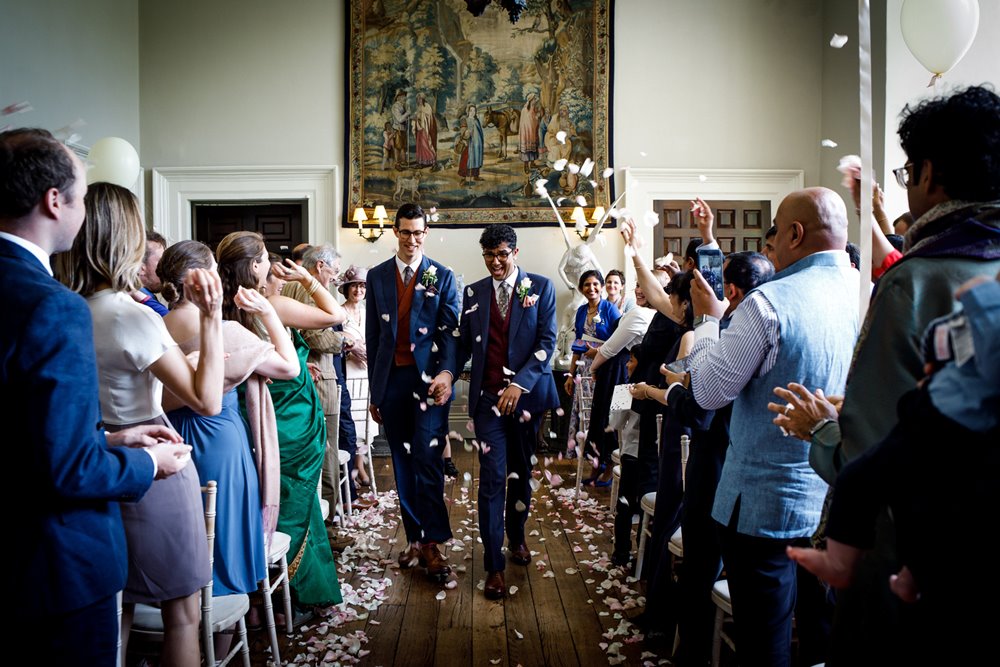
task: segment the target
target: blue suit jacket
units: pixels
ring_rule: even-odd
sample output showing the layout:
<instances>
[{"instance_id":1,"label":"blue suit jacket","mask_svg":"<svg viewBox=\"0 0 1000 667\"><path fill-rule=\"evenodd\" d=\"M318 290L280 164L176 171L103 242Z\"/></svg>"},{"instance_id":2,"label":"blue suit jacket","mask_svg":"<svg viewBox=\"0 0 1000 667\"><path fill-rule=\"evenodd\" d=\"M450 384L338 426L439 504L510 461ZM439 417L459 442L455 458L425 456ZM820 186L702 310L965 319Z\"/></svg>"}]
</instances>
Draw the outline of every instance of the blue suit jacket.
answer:
<instances>
[{"instance_id":1,"label":"blue suit jacket","mask_svg":"<svg viewBox=\"0 0 1000 667\"><path fill-rule=\"evenodd\" d=\"M430 265L436 267L437 280L432 289L416 289L411 306L409 334L418 371L433 377L442 371L449 371L457 381L458 316L459 300L452 271L435 261L424 256L414 277L419 282ZM397 329L397 307L396 278L398 272L394 256L370 270L367 276L366 315L366 340L371 401L377 407L382 406L394 358Z\"/></svg>"},{"instance_id":2,"label":"blue suit jacket","mask_svg":"<svg viewBox=\"0 0 1000 667\"><path fill-rule=\"evenodd\" d=\"M0 330L0 419L6 431L7 470L22 481L20 501L8 508L22 566L12 583L20 612L32 618L73 611L114 594L124 586L127 570L127 549L117 499L138 500L152 484L153 464L147 453L125 447L107 448L101 422L91 316L85 300L53 279L31 253L4 239L0 239L0 310L4 317Z\"/></svg>"},{"instance_id":3,"label":"blue suit jacket","mask_svg":"<svg viewBox=\"0 0 1000 667\"><path fill-rule=\"evenodd\" d=\"M560 405L555 384L549 369L557 337L555 294L551 281L543 276L527 273L518 267L517 286L526 276L532 282L529 295L538 295L537 303L525 309L516 294L511 294L510 326L508 336L508 368L516 373L510 380L527 390L520 398L517 408L535 414ZM492 277L488 277L467 287L464 296L461 330L460 366L472 356L472 366L470 384L470 414L474 414L482 391L482 382L488 342L491 302L493 295ZM535 355L540 350L545 353L543 359Z\"/></svg>"}]
</instances>

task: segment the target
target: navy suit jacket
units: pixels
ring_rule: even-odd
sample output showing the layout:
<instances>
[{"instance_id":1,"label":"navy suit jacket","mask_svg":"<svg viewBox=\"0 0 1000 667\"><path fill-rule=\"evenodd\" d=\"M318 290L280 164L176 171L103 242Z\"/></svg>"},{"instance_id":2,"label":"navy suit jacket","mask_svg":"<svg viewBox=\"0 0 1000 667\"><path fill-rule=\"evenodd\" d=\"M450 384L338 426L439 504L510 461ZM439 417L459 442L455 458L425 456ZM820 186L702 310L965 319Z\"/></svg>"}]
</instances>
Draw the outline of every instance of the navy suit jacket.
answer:
<instances>
[{"instance_id":1,"label":"navy suit jacket","mask_svg":"<svg viewBox=\"0 0 1000 667\"><path fill-rule=\"evenodd\" d=\"M515 290L526 276L532 281L528 296L538 296L537 302L533 306L525 308L515 292L511 294L508 340L508 368L516 373L510 380L526 390L518 401L517 410L526 410L533 415L559 405L557 390L549 367L555 347L557 335L555 293L552 283L548 278L535 274L527 273L519 268ZM493 297L492 277L488 277L466 287L464 296L461 326L461 344L459 361L462 367L471 355L472 363L469 398L470 414L474 414L482 391L482 383L487 351L491 304Z\"/></svg>"},{"instance_id":2,"label":"navy suit jacket","mask_svg":"<svg viewBox=\"0 0 1000 667\"><path fill-rule=\"evenodd\" d=\"M442 371L450 371L454 381L458 379L457 355L459 298L452 271L439 263L424 256L413 278L420 287L422 278L430 266L436 267L437 282L431 288L415 290L410 313L410 338L417 367L420 373L433 377ZM397 265L394 257L370 270L367 275L366 314L366 340L371 401L377 408L382 406L394 359L397 330L397 312L398 302L396 290Z\"/></svg>"},{"instance_id":3,"label":"navy suit jacket","mask_svg":"<svg viewBox=\"0 0 1000 667\"><path fill-rule=\"evenodd\" d=\"M4 324L0 325L0 423L4 424L8 473L20 480L19 497L7 507L21 560L13 582L19 613L36 618L73 611L113 595L124 586L127 572L127 549L117 500L138 500L153 482L153 463L148 454L137 449L107 446L100 417L97 372L90 312L84 299L54 280L31 252L0 238L0 304Z\"/></svg>"}]
</instances>

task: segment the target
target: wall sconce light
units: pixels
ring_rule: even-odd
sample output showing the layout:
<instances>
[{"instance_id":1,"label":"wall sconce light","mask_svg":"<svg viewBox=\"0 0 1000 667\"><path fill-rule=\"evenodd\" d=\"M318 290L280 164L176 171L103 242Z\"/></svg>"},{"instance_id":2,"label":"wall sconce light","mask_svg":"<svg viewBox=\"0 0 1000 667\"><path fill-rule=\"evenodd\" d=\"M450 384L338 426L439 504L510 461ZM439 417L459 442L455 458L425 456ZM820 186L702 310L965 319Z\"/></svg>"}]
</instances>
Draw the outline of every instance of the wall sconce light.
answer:
<instances>
[{"instance_id":1,"label":"wall sconce light","mask_svg":"<svg viewBox=\"0 0 1000 667\"><path fill-rule=\"evenodd\" d=\"M373 243L378 241L384 233L384 222L387 216L384 206L380 205L375 208L373 215L378 221L379 225L377 229L373 227L366 227L363 223L367 221L368 217L363 207L356 208L354 212L353 219L358 225L358 235L367 241Z\"/></svg>"},{"instance_id":2,"label":"wall sconce light","mask_svg":"<svg viewBox=\"0 0 1000 667\"><path fill-rule=\"evenodd\" d=\"M576 223L575 230L579 237L584 240L588 239L593 228L587 224L587 216L582 206L575 206L570 217ZM601 221L605 216L605 209L601 206L596 206L592 212L591 219L595 225Z\"/></svg>"}]
</instances>

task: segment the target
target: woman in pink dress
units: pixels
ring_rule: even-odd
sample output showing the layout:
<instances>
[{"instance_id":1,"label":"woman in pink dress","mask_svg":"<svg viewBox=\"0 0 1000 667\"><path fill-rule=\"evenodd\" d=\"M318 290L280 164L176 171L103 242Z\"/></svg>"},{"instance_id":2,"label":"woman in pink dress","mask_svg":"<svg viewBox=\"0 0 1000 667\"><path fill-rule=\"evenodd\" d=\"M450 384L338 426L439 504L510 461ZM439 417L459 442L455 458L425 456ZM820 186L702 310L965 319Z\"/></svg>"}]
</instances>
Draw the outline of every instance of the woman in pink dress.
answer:
<instances>
[{"instance_id":1,"label":"woman in pink dress","mask_svg":"<svg viewBox=\"0 0 1000 667\"><path fill-rule=\"evenodd\" d=\"M521 111L519 125L519 148L520 158L524 164L524 172L528 173L536 167L536 162L539 157L539 127L542 114L538 98L535 93L530 93Z\"/></svg>"},{"instance_id":2,"label":"woman in pink dress","mask_svg":"<svg viewBox=\"0 0 1000 667\"><path fill-rule=\"evenodd\" d=\"M423 167L428 166L433 167L436 163L436 146L437 130L436 119L432 108L422 93L417 95L417 106L414 123L416 142L416 158L419 165Z\"/></svg>"}]
</instances>

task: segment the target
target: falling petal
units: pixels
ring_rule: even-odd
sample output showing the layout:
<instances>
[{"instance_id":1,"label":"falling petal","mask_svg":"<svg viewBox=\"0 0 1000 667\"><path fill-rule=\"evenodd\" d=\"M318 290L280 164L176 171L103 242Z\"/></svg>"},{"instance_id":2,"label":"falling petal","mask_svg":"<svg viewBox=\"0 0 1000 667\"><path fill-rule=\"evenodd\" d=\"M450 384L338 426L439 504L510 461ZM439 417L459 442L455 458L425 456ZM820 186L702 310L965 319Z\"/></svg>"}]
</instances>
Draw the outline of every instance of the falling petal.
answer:
<instances>
[{"instance_id":1,"label":"falling petal","mask_svg":"<svg viewBox=\"0 0 1000 667\"><path fill-rule=\"evenodd\" d=\"M538 479L532 477L529 481L529 485L533 493L534 492L538 491L541 486L541 484Z\"/></svg>"},{"instance_id":2,"label":"falling petal","mask_svg":"<svg viewBox=\"0 0 1000 667\"><path fill-rule=\"evenodd\" d=\"M515 507L516 511L520 512L524 512L527 508L523 501L519 500L515 503Z\"/></svg>"},{"instance_id":3,"label":"falling petal","mask_svg":"<svg viewBox=\"0 0 1000 667\"><path fill-rule=\"evenodd\" d=\"M648 154L644 151L640 151L639 154L642 157L646 157Z\"/></svg>"},{"instance_id":4,"label":"falling petal","mask_svg":"<svg viewBox=\"0 0 1000 667\"><path fill-rule=\"evenodd\" d=\"M4 116L9 115L28 112L33 110L32 105L26 101L22 101L7 106L0 110L0 115Z\"/></svg>"},{"instance_id":5,"label":"falling petal","mask_svg":"<svg viewBox=\"0 0 1000 667\"><path fill-rule=\"evenodd\" d=\"M613 175L614 171L614 168L610 167L608 167L603 170L601 174L602 178L608 178Z\"/></svg>"},{"instance_id":6,"label":"falling petal","mask_svg":"<svg viewBox=\"0 0 1000 667\"><path fill-rule=\"evenodd\" d=\"M511 376L515 375L515 372L510 369L506 367L503 367L502 370L505 376L506 375L511 375Z\"/></svg>"},{"instance_id":7,"label":"falling petal","mask_svg":"<svg viewBox=\"0 0 1000 667\"><path fill-rule=\"evenodd\" d=\"M461 336L460 330L455 328L452 332L452 336L457 338ZM480 337L477 337L477 341L479 341Z\"/></svg>"},{"instance_id":8,"label":"falling petal","mask_svg":"<svg viewBox=\"0 0 1000 667\"><path fill-rule=\"evenodd\" d=\"M576 203L580 206L585 207L587 206L587 202L586 198L582 195L578 195L576 198Z\"/></svg>"},{"instance_id":9,"label":"falling petal","mask_svg":"<svg viewBox=\"0 0 1000 667\"><path fill-rule=\"evenodd\" d=\"M562 204L562 202L566 200L566 197L559 196L555 201L555 202L557 206Z\"/></svg>"},{"instance_id":10,"label":"falling petal","mask_svg":"<svg viewBox=\"0 0 1000 667\"><path fill-rule=\"evenodd\" d=\"M390 315L386 313L385 313L381 315L381 316L384 321L389 322L390 320Z\"/></svg>"},{"instance_id":11,"label":"falling petal","mask_svg":"<svg viewBox=\"0 0 1000 667\"><path fill-rule=\"evenodd\" d=\"M421 283L419 283L415 285L414 289L417 291L422 291L426 289L426 287Z\"/></svg>"},{"instance_id":12,"label":"falling petal","mask_svg":"<svg viewBox=\"0 0 1000 667\"><path fill-rule=\"evenodd\" d=\"M496 405L492 405L491 409L497 417L501 417L501 413L499 409Z\"/></svg>"},{"instance_id":13,"label":"falling petal","mask_svg":"<svg viewBox=\"0 0 1000 667\"><path fill-rule=\"evenodd\" d=\"M519 475L515 472L511 472L507 477L508 480L515 480L519 479Z\"/></svg>"},{"instance_id":14,"label":"falling petal","mask_svg":"<svg viewBox=\"0 0 1000 667\"><path fill-rule=\"evenodd\" d=\"M472 452L474 448L471 442L467 441L463 442L465 450L469 452Z\"/></svg>"},{"instance_id":15,"label":"falling petal","mask_svg":"<svg viewBox=\"0 0 1000 667\"><path fill-rule=\"evenodd\" d=\"M429 443L429 447L437 447L439 443L438 438L432 438Z\"/></svg>"},{"instance_id":16,"label":"falling petal","mask_svg":"<svg viewBox=\"0 0 1000 667\"><path fill-rule=\"evenodd\" d=\"M445 591L444 592L443 590L438 592L435 597L437 601L441 601L445 600L447 595Z\"/></svg>"},{"instance_id":17,"label":"falling petal","mask_svg":"<svg viewBox=\"0 0 1000 667\"><path fill-rule=\"evenodd\" d=\"M471 487L472 482L472 478L471 473L465 472L463 475L463 486L467 487Z\"/></svg>"},{"instance_id":18,"label":"falling petal","mask_svg":"<svg viewBox=\"0 0 1000 667\"><path fill-rule=\"evenodd\" d=\"M827 148L835 148L839 145L835 141L828 139L823 139L821 142L821 146Z\"/></svg>"},{"instance_id":19,"label":"falling petal","mask_svg":"<svg viewBox=\"0 0 1000 667\"><path fill-rule=\"evenodd\" d=\"M592 188L596 190L599 186L598 182L593 180L589 180L589 184L590 184Z\"/></svg>"},{"instance_id":20,"label":"falling petal","mask_svg":"<svg viewBox=\"0 0 1000 667\"><path fill-rule=\"evenodd\" d=\"M426 411L427 407L427 403L422 401L419 403L419 407L421 411ZM433 405L433 401L431 404Z\"/></svg>"},{"instance_id":21,"label":"falling petal","mask_svg":"<svg viewBox=\"0 0 1000 667\"><path fill-rule=\"evenodd\" d=\"M589 176L593 170L595 164L588 156L580 168L580 174L585 177L589 177Z\"/></svg>"},{"instance_id":22,"label":"falling petal","mask_svg":"<svg viewBox=\"0 0 1000 667\"><path fill-rule=\"evenodd\" d=\"M421 378L423 382L429 384L433 382L433 378L428 374L426 372L422 372L421 374Z\"/></svg>"},{"instance_id":23,"label":"falling petal","mask_svg":"<svg viewBox=\"0 0 1000 667\"><path fill-rule=\"evenodd\" d=\"M527 410L523 410L521 416L519 420L522 423L526 423L530 421L531 419L531 415Z\"/></svg>"},{"instance_id":24,"label":"falling petal","mask_svg":"<svg viewBox=\"0 0 1000 667\"><path fill-rule=\"evenodd\" d=\"M524 638L524 636L521 632L516 629L514 629L515 636L519 639L519 640ZM517 587L512 586L510 594L513 595L513 594Z\"/></svg>"},{"instance_id":25,"label":"falling petal","mask_svg":"<svg viewBox=\"0 0 1000 667\"><path fill-rule=\"evenodd\" d=\"M708 179L707 175L701 174L698 178L700 182L706 182Z\"/></svg>"},{"instance_id":26,"label":"falling petal","mask_svg":"<svg viewBox=\"0 0 1000 667\"><path fill-rule=\"evenodd\" d=\"M428 331L428 327L420 327L419 326L418 331L421 335L426 335Z\"/></svg>"},{"instance_id":27,"label":"falling petal","mask_svg":"<svg viewBox=\"0 0 1000 667\"><path fill-rule=\"evenodd\" d=\"M481 450L484 455L489 453L489 452L491 448L488 444L482 442L481 446Z\"/></svg>"},{"instance_id":28,"label":"falling petal","mask_svg":"<svg viewBox=\"0 0 1000 667\"><path fill-rule=\"evenodd\" d=\"M556 414L559 416L564 416L565 412L563 408L559 407L557 408L556 409Z\"/></svg>"},{"instance_id":29,"label":"falling petal","mask_svg":"<svg viewBox=\"0 0 1000 667\"><path fill-rule=\"evenodd\" d=\"M643 217L643 221L646 227L652 228L656 226L660 221L659 215L652 211L646 211Z\"/></svg>"},{"instance_id":30,"label":"falling petal","mask_svg":"<svg viewBox=\"0 0 1000 667\"><path fill-rule=\"evenodd\" d=\"M448 581L444 586L448 589L454 589L456 588L458 584L457 580L452 579Z\"/></svg>"},{"instance_id":31,"label":"falling petal","mask_svg":"<svg viewBox=\"0 0 1000 667\"><path fill-rule=\"evenodd\" d=\"M547 358L547 354L545 350L540 350L535 351L534 355L538 360L544 362Z\"/></svg>"},{"instance_id":32,"label":"falling petal","mask_svg":"<svg viewBox=\"0 0 1000 667\"><path fill-rule=\"evenodd\" d=\"M436 343L432 343L431 350L433 352L437 352L439 348L438 347Z\"/></svg>"},{"instance_id":33,"label":"falling petal","mask_svg":"<svg viewBox=\"0 0 1000 667\"><path fill-rule=\"evenodd\" d=\"M537 465L538 461L537 457L533 454L532 454L529 459L530 462L532 466Z\"/></svg>"},{"instance_id":34,"label":"falling petal","mask_svg":"<svg viewBox=\"0 0 1000 667\"><path fill-rule=\"evenodd\" d=\"M598 315L600 314L595 314L592 319L593 323L597 324L601 322L602 321L600 316Z\"/></svg>"},{"instance_id":35,"label":"falling petal","mask_svg":"<svg viewBox=\"0 0 1000 667\"><path fill-rule=\"evenodd\" d=\"M467 296L471 297L474 296L474 292L472 288L471 287L467 287Z\"/></svg>"},{"instance_id":36,"label":"falling petal","mask_svg":"<svg viewBox=\"0 0 1000 667\"><path fill-rule=\"evenodd\" d=\"M482 337L480 336L476 336L475 341L477 342L481 342Z\"/></svg>"},{"instance_id":37,"label":"falling petal","mask_svg":"<svg viewBox=\"0 0 1000 667\"><path fill-rule=\"evenodd\" d=\"M830 45L831 47L839 49L846 45L848 41L848 36L835 33L832 37L830 41Z\"/></svg>"},{"instance_id":38,"label":"falling petal","mask_svg":"<svg viewBox=\"0 0 1000 667\"><path fill-rule=\"evenodd\" d=\"M559 142L564 144L567 136L567 134L565 131L561 130L556 133L556 137Z\"/></svg>"},{"instance_id":39,"label":"falling petal","mask_svg":"<svg viewBox=\"0 0 1000 667\"><path fill-rule=\"evenodd\" d=\"M517 586L510 586L508 590L508 594L512 596L516 594L519 589Z\"/></svg>"},{"instance_id":40,"label":"falling petal","mask_svg":"<svg viewBox=\"0 0 1000 667\"><path fill-rule=\"evenodd\" d=\"M558 171L564 170L567 166L568 160L564 158L558 160L553 164L553 168Z\"/></svg>"},{"instance_id":41,"label":"falling petal","mask_svg":"<svg viewBox=\"0 0 1000 667\"><path fill-rule=\"evenodd\" d=\"M410 351L413 352L415 351L415 347L416 347L414 343L411 343L410 347Z\"/></svg>"},{"instance_id":42,"label":"falling petal","mask_svg":"<svg viewBox=\"0 0 1000 667\"><path fill-rule=\"evenodd\" d=\"M411 453L411 445L409 442L405 442L404 441L403 446L407 454Z\"/></svg>"}]
</instances>

